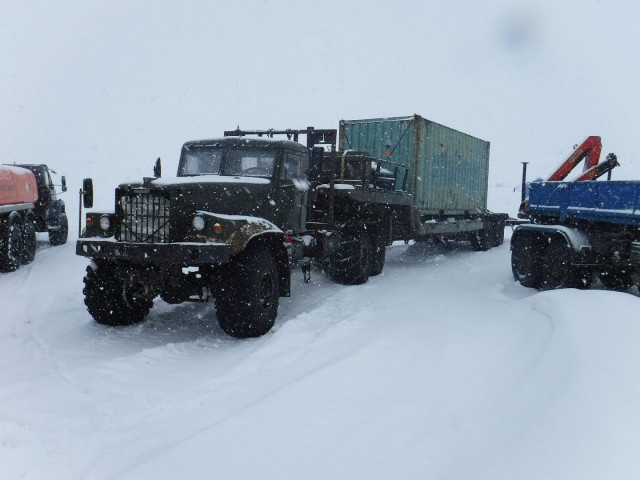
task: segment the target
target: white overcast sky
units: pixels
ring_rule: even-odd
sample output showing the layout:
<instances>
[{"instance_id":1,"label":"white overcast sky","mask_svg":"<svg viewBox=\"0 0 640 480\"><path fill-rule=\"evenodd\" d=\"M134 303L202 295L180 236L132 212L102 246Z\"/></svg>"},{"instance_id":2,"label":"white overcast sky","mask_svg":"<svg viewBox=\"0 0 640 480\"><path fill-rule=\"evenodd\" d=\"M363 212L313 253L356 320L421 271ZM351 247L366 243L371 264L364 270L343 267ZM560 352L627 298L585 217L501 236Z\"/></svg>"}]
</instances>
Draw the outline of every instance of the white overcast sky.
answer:
<instances>
[{"instance_id":1,"label":"white overcast sky","mask_svg":"<svg viewBox=\"0 0 640 480\"><path fill-rule=\"evenodd\" d=\"M338 120L418 114L492 142L492 178L519 182L520 161L530 161L533 174L546 174L588 135L601 135L605 154L613 150L622 162L617 178L640 178L640 160L636 151L640 46L640 3L634 0L438 1L327 1L319 2L259 1L218 2L210 1L0 1L0 83L2 102L0 153L4 162L46 162L75 176L100 176L104 169L121 169L123 180L148 170L157 156L163 157L168 172L174 170L181 143L189 139L218 136L229 128L270 128L337 127Z\"/></svg>"}]
</instances>

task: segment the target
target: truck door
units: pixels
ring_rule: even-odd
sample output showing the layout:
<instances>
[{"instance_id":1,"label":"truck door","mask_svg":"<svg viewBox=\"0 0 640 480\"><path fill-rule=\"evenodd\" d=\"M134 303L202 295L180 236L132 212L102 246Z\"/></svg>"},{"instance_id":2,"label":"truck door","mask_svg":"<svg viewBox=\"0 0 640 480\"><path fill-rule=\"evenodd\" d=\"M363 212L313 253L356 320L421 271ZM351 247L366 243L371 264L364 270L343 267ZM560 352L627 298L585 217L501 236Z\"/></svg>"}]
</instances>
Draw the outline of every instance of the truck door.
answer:
<instances>
[{"instance_id":1,"label":"truck door","mask_svg":"<svg viewBox=\"0 0 640 480\"><path fill-rule=\"evenodd\" d=\"M305 232L308 191L308 183L305 173L308 160L307 155L297 152L291 152L285 151L279 181L279 189L277 210L279 211L279 216L283 221L285 231L290 230L296 233Z\"/></svg>"}]
</instances>

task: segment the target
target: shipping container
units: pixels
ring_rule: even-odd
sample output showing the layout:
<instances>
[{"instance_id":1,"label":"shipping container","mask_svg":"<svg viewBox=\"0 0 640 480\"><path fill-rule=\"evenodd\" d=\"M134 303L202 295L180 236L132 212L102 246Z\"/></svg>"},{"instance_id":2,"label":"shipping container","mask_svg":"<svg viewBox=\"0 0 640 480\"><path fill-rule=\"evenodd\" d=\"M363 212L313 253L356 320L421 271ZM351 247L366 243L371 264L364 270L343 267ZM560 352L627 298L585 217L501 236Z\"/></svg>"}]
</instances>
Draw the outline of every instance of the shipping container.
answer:
<instances>
[{"instance_id":1,"label":"shipping container","mask_svg":"<svg viewBox=\"0 0 640 480\"><path fill-rule=\"evenodd\" d=\"M429 120L417 115L405 117L351 120L340 121L339 149L365 151L382 160L408 167L408 176L405 189L414 196L418 208L423 215L446 215L455 216L486 212L487 198L490 143Z\"/></svg>"}]
</instances>

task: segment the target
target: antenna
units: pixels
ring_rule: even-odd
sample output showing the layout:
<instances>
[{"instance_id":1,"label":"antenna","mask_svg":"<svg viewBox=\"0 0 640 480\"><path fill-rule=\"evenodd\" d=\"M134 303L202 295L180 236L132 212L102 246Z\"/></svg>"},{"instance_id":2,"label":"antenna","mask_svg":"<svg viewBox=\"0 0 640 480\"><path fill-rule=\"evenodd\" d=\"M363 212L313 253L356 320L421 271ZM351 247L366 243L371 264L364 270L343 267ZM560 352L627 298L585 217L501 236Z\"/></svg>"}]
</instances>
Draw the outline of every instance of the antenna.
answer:
<instances>
[{"instance_id":1,"label":"antenna","mask_svg":"<svg viewBox=\"0 0 640 480\"><path fill-rule=\"evenodd\" d=\"M236 123L238 126L238 130L239 128L239 84L237 71L236 69L235 76L235 83L236 103Z\"/></svg>"}]
</instances>

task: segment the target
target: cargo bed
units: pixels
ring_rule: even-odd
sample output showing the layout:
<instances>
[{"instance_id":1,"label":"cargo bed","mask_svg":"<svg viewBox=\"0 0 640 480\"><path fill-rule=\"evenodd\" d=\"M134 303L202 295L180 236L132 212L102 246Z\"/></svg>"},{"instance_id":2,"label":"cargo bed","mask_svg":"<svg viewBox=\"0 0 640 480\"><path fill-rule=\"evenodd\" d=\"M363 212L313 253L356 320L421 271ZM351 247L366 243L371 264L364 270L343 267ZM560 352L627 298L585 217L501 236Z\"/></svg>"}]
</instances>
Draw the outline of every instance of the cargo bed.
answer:
<instances>
[{"instance_id":1,"label":"cargo bed","mask_svg":"<svg viewBox=\"0 0 640 480\"><path fill-rule=\"evenodd\" d=\"M585 181L581 182L534 182L529 184L529 215L534 216L557 217L560 222L568 220L579 220L603 222L627 225L640 226L640 209L635 207L640 204L640 181Z\"/></svg>"}]
</instances>

